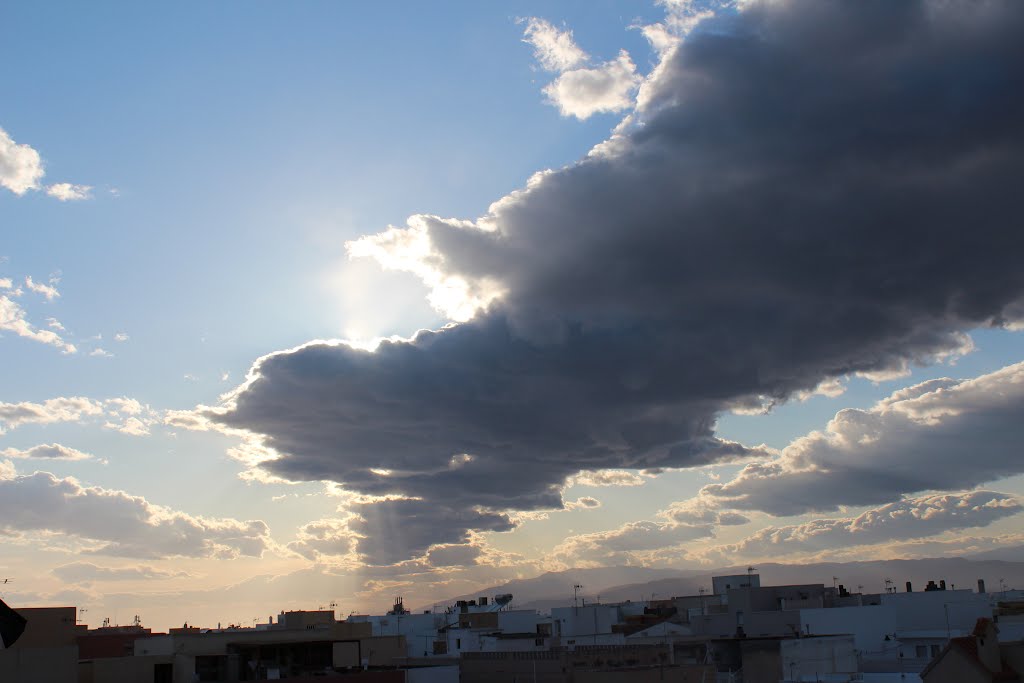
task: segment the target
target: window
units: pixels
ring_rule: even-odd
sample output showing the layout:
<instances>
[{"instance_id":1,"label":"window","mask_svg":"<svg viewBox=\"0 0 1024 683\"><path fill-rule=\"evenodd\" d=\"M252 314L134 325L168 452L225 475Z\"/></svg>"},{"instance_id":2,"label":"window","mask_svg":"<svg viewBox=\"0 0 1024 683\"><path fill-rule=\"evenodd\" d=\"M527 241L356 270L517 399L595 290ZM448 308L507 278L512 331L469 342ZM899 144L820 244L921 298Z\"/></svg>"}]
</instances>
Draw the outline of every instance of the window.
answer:
<instances>
[{"instance_id":1,"label":"window","mask_svg":"<svg viewBox=\"0 0 1024 683\"><path fill-rule=\"evenodd\" d=\"M937 657L940 653L940 646L937 644L932 644L930 647L931 657Z\"/></svg>"},{"instance_id":2,"label":"window","mask_svg":"<svg viewBox=\"0 0 1024 683\"><path fill-rule=\"evenodd\" d=\"M460 649L461 647L461 639L456 639L456 649Z\"/></svg>"},{"instance_id":3,"label":"window","mask_svg":"<svg viewBox=\"0 0 1024 683\"><path fill-rule=\"evenodd\" d=\"M924 645L917 645L915 648L915 656L918 658L923 658L927 656L927 647Z\"/></svg>"}]
</instances>

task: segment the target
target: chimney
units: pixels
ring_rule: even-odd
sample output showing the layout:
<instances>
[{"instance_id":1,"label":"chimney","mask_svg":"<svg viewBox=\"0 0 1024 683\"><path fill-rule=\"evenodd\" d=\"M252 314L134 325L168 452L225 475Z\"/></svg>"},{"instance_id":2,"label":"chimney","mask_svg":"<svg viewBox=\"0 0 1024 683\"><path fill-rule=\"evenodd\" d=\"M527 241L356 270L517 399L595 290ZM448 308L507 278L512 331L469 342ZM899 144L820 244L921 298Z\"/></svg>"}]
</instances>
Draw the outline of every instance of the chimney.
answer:
<instances>
[{"instance_id":1,"label":"chimney","mask_svg":"<svg viewBox=\"0 0 1024 683\"><path fill-rule=\"evenodd\" d=\"M906 592L910 593L911 591L912 593L912 585L910 581L907 581L906 584Z\"/></svg>"},{"instance_id":2,"label":"chimney","mask_svg":"<svg viewBox=\"0 0 1024 683\"><path fill-rule=\"evenodd\" d=\"M944 591L946 590L946 583L944 579L940 579L940 585L939 590Z\"/></svg>"},{"instance_id":3,"label":"chimney","mask_svg":"<svg viewBox=\"0 0 1024 683\"><path fill-rule=\"evenodd\" d=\"M984 579L978 579L977 583L978 587L978 592L979 594L983 594L986 592Z\"/></svg>"},{"instance_id":4,"label":"chimney","mask_svg":"<svg viewBox=\"0 0 1024 683\"><path fill-rule=\"evenodd\" d=\"M488 598L485 596L481 596L478 601L479 606L487 606L488 604Z\"/></svg>"}]
</instances>

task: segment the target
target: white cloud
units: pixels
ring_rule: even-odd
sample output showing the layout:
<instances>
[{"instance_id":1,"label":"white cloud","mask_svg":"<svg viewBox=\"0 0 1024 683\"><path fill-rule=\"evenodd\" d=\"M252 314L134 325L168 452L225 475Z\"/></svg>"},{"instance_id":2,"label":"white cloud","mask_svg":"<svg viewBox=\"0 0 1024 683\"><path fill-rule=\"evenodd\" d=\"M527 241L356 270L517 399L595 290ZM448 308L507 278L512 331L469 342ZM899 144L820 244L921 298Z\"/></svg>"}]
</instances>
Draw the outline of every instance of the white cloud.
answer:
<instances>
[{"instance_id":1,"label":"white cloud","mask_svg":"<svg viewBox=\"0 0 1024 683\"><path fill-rule=\"evenodd\" d=\"M646 480L638 474L625 470L605 469L606 470L585 471L578 474L568 480L567 485L574 486L606 487L613 486L639 486L644 484Z\"/></svg>"},{"instance_id":2,"label":"white cloud","mask_svg":"<svg viewBox=\"0 0 1024 683\"><path fill-rule=\"evenodd\" d=\"M561 72L577 66L588 59L588 55L574 43L571 30L561 31L545 20L538 18L528 18L526 22L526 27L523 40L534 47L534 55L543 68L549 71Z\"/></svg>"},{"instance_id":3,"label":"white cloud","mask_svg":"<svg viewBox=\"0 0 1024 683\"><path fill-rule=\"evenodd\" d=\"M218 427L210 421L207 417L198 411L186 410L167 410L164 414L164 424L173 427L177 427L192 431L213 431Z\"/></svg>"},{"instance_id":4,"label":"white cloud","mask_svg":"<svg viewBox=\"0 0 1024 683\"><path fill-rule=\"evenodd\" d=\"M26 320L26 313L20 305L9 297L0 295L0 332L9 331L21 337L56 347L66 354L72 354L77 352L77 348L72 344L64 340L60 335L50 330L42 330L35 327Z\"/></svg>"},{"instance_id":5,"label":"white cloud","mask_svg":"<svg viewBox=\"0 0 1024 683\"><path fill-rule=\"evenodd\" d=\"M56 318L50 317L46 319L48 327L61 332L66 331L66 328Z\"/></svg>"},{"instance_id":6,"label":"white cloud","mask_svg":"<svg viewBox=\"0 0 1024 683\"><path fill-rule=\"evenodd\" d=\"M125 342L129 340L129 335L123 332L119 332L114 335L114 340L118 342Z\"/></svg>"},{"instance_id":7,"label":"white cloud","mask_svg":"<svg viewBox=\"0 0 1024 683\"><path fill-rule=\"evenodd\" d=\"M15 143L6 131L0 128L0 185L18 195L23 195L29 190L38 189L40 180L44 174L42 163L39 153L28 145Z\"/></svg>"},{"instance_id":8,"label":"white cloud","mask_svg":"<svg viewBox=\"0 0 1024 683\"><path fill-rule=\"evenodd\" d=\"M24 424L46 424L58 422L77 422L86 416L95 416L103 414L103 407L99 402L83 397L60 397L46 400L41 403L26 402L14 403L0 403L0 433Z\"/></svg>"},{"instance_id":9,"label":"white cloud","mask_svg":"<svg viewBox=\"0 0 1024 683\"><path fill-rule=\"evenodd\" d=\"M114 413L120 413L130 415L137 415L152 412L148 407L143 405L140 401L126 397L109 399L105 403L106 407Z\"/></svg>"},{"instance_id":10,"label":"white cloud","mask_svg":"<svg viewBox=\"0 0 1024 683\"><path fill-rule=\"evenodd\" d=\"M13 281L9 278L0 278L0 289L11 289L13 286Z\"/></svg>"},{"instance_id":11,"label":"white cloud","mask_svg":"<svg viewBox=\"0 0 1024 683\"><path fill-rule=\"evenodd\" d=\"M0 528L20 532L47 532L71 536L97 544L86 552L126 557L159 558L179 556L228 559L240 556L260 557L271 544L267 525L260 520L241 521L228 518L213 519L194 516L150 503L144 498L121 491L84 486L72 478L58 478L48 472L37 472L31 475L8 477L0 480Z\"/></svg>"},{"instance_id":12,"label":"white cloud","mask_svg":"<svg viewBox=\"0 0 1024 683\"><path fill-rule=\"evenodd\" d=\"M28 459L66 460L75 461L93 459L93 455L56 443L42 444L26 449L21 450L14 448L8 448L0 452L2 456L11 458Z\"/></svg>"},{"instance_id":13,"label":"white cloud","mask_svg":"<svg viewBox=\"0 0 1024 683\"><path fill-rule=\"evenodd\" d=\"M635 66L625 50L621 50L617 58L590 68L584 67L590 56L574 43L571 31L560 31L544 19L530 18L524 31L524 41L534 47L534 55L544 69L561 74L555 80L544 87L543 91L551 104L558 107L563 116L573 116L584 121L595 113L624 111L633 105L632 93L643 80L636 72Z\"/></svg>"},{"instance_id":14,"label":"white cloud","mask_svg":"<svg viewBox=\"0 0 1024 683\"><path fill-rule=\"evenodd\" d=\"M159 420L160 416L155 410L135 399L123 397L106 400L104 404L108 413L114 420L107 421L103 426L108 429L116 430L122 433L134 436L146 436L150 434L150 427Z\"/></svg>"},{"instance_id":15,"label":"white cloud","mask_svg":"<svg viewBox=\"0 0 1024 683\"><path fill-rule=\"evenodd\" d=\"M666 16L661 22L639 26L644 36L659 55L663 56L678 45L701 21L714 17L716 8L730 4L732 0L713 0L703 3L699 6L691 0L661 0L660 4L666 9Z\"/></svg>"},{"instance_id":16,"label":"white cloud","mask_svg":"<svg viewBox=\"0 0 1024 683\"><path fill-rule=\"evenodd\" d=\"M109 358L115 355L111 353L102 348L98 347L90 351L88 355L94 357L105 357Z\"/></svg>"},{"instance_id":17,"label":"white cloud","mask_svg":"<svg viewBox=\"0 0 1024 683\"><path fill-rule=\"evenodd\" d=\"M106 422L104 425L105 428L115 430L122 433L134 436L145 436L150 434L149 425L136 417L128 417L122 423Z\"/></svg>"},{"instance_id":18,"label":"white cloud","mask_svg":"<svg viewBox=\"0 0 1024 683\"><path fill-rule=\"evenodd\" d=\"M582 68L564 72L556 80L544 87L543 91L553 105L557 106L563 116L572 116L584 120L597 113L622 111L633 106L632 92L639 86L642 79L636 72L635 66L627 52L622 50L616 58L593 68Z\"/></svg>"},{"instance_id":19,"label":"white cloud","mask_svg":"<svg viewBox=\"0 0 1024 683\"><path fill-rule=\"evenodd\" d=\"M135 399L125 397L109 399L102 401L81 397L59 397L39 403L26 402L16 403L0 403L0 434L6 429L12 429L24 424L46 424L58 422L81 422L88 418L106 417L105 428L117 430L123 433L138 436L148 435L151 427L161 416L151 408Z\"/></svg>"},{"instance_id":20,"label":"white cloud","mask_svg":"<svg viewBox=\"0 0 1024 683\"><path fill-rule=\"evenodd\" d=\"M16 143L4 129L0 128L0 185L20 196L31 190L42 190L41 181L45 173L40 154L29 145ZM91 198L91 186L62 182L49 185L45 188L46 194L61 201L78 200Z\"/></svg>"},{"instance_id":21,"label":"white cloud","mask_svg":"<svg viewBox=\"0 0 1024 683\"><path fill-rule=\"evenodd\" d=\"M63 182L50 185L46 188L46 193L62 202L84 200L92 198L91 192L92 186Z\"/></svg>"},{"instance_id":22,"label":"white cloud","mask_svg":"<svg viewBox=\"0 0 1024 683\"><path fill-rule=\"evenodd\" d=\"M601 500L588 496L583 496L574 501L565 501L565 507L567 510L588 509L595 509L602 506Z\"/></svg>"}]
</instances>

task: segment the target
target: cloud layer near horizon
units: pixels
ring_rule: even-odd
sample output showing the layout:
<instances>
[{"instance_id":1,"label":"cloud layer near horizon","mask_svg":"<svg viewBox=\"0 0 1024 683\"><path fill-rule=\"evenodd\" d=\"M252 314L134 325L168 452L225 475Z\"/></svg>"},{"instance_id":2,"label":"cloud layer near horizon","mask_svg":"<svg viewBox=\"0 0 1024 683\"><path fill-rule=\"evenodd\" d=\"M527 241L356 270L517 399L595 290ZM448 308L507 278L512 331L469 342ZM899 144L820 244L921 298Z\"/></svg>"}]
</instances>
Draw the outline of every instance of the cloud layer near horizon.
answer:
<instances>
[{"instance_id":1,"label":"cloud layer near horizon","mask_svg":"<svg viewBox=\"0 0 1024 683\"><path fill-rule=\"evenodd\" d=\"M666 55L641 87L633 123L573 167L538 175L475 222L421 216L351 245L354 254L374 256L384 267L412 271L429 286L433 303L464 323L364 351L337 344L317 343L263 357L225 411L209 414L221 424L258 433L281 456L261 466L286 480L332 480L362 494L407 496L417 500L368 503L360 509L358 550L374 562L399 560L376 532L389 523L411 535L405 555L421 554L432 543L462 542L470 530L511 528L502 511L560 507L562 483L580 471L693 466L751 455L750 449L715 438L715 416L723 410L781 400L848 373L891 374L968 348L965 329L1008 322L1024 297L1024 231L1020 230L1018 179L1024 175L1024 93L1017 85L1024 76L1024 6L1006 1L967 5L919 1L906 3L800 2L747 3L741 12L694 31Z\"/></svg>"},{"instance_id":2,"label":"cloud layer near horizon","mask_svg":"<svg viewBox=\"0 0 1024 683\"><path fill-rule=\"evenodd\" d=\"M227 518L214 519L194 516L150 503L144 498L121 491L81 485L75 478L60 478L50 473L39 471L21 476L7 463L0 461L0 529L17 533L42 533L73 537L85 542L87 554L153 559L172 557L188 557L228 559L242 555L260 557L270 544L268 526L258 520L241 521Z\"/></svg>"},{"instance_id":3,"label":"cloud layer near horizon","mask_svg":"<svg viewBox=\"0 0 1024 683\"><path fill-rule=\"evenodd\" d=\"M1013 495L991 491L980 490L961 494L944 494L910 498L869 510L853 518L819 519L795 525L764 528L735 544L728 544L711 550L711 555L723 558L751 558L774 557L781 553L801 553L831 551L843 548L931 537L947 531L986 526L998 520L1020 513L1024 509Z\"/></svg>"}]
</instances>

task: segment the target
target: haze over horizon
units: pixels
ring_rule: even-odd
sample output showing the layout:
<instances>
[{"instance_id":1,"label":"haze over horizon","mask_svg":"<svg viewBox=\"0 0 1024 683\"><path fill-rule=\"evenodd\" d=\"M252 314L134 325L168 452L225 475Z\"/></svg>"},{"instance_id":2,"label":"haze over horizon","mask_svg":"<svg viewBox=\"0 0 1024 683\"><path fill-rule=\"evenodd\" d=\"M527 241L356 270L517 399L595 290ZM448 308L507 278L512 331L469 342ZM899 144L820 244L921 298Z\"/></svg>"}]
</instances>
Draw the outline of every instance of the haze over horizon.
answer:
<instances>
[{"instance_id":1,"label":"haze over horizon","mask_svg":"<svg viewBox=\"0 0 1024 683\"><path fill-rule=\"evenodd\" d=\"M416 606L569 567L644 567L671 570L892 558L1020 556L1024 485L1024 230L1019 187L1024 161L1024 4L1003 1L688 0L564 0L376 7L337 3L8 4L0 12L8 31L0 55L0 459L0 597L15 606L76 604L91 625L141 616L147 625L246 623L284 609L312 609L336 601L340 612L382 613L397 594Z\"/></svg>"}]
</instances>

